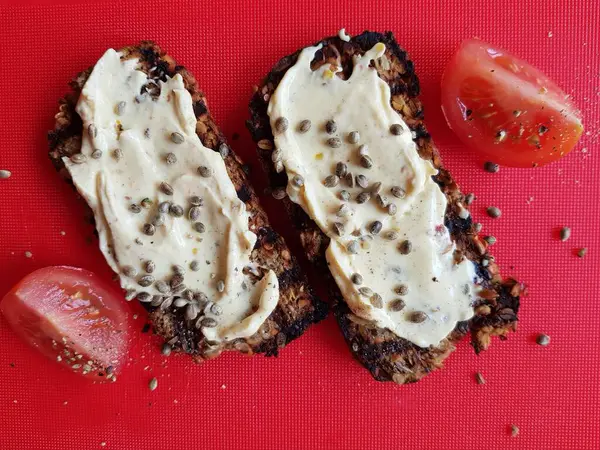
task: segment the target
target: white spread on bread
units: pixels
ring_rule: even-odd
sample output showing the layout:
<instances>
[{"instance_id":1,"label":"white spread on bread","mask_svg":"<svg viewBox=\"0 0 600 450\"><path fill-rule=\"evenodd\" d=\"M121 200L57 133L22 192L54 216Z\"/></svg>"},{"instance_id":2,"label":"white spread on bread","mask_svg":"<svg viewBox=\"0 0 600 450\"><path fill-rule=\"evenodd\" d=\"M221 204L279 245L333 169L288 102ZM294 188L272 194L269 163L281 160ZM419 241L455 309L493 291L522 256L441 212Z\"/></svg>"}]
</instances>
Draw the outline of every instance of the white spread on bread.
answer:
<instances>
[{"instance_id":1,"label":"white spread on bread","mask_svg":"<svg viewBox=\"0 0 600 450\"><path fill-rule=\"evenodd\" d=\"M113 270L119 274L121 287L142 301L182 309L184 317L202 331L208 341L220 342L253 335L276 307L279 299L278 279L272 270L259 270L260 279L248 273L251 253L257 238L249 228L246 206L239 200L221 155L203 145L196 133L196 120L191 96L179 74L164 81L151 80L139 67L136 59L122 60L120 53L110 48L96 64L83 89L76 109L84 124L81 153L64 161L78 190L93 210L102 253ZM143 92L148 89L161 92L158 96Z\"/></svg>"},{"instance_id":2,"label":"white spread on bread","mask_svg":"<svg viewBox=\"0 0 600 450\"><path fill-rule=\"evenodd\" d=\"M288 176L287 192L291 200L301 206L331 240L325 254L329 268L345 300L354 314L422 347L436 345L452 332L458 322L472 318L475 292L473 263L467 259L454 257L455 246L444 223L447 199L431 177L438 172L430 162L419 157L410 129L390 104L390 88L369 64L384 56L385 44L378 43L361 57L355 57L352 74L347 80L337 77L340 66L325 64L313 71L310 65L321 47L308 47L301 52L294 66L288 69L271 98L268 111L277 149L274 161Z\"/></svg>"}]
</instances>

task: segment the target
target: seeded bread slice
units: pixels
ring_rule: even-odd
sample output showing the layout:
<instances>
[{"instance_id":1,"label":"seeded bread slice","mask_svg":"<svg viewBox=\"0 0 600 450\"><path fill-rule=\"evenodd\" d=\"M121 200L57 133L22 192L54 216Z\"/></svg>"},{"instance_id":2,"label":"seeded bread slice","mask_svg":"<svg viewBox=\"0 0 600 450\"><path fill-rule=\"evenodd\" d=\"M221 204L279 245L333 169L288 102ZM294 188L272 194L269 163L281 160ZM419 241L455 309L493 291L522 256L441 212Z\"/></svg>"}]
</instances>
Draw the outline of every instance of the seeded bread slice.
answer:
<instances>
[{"instance_id":1,"label":"seeded bread slice","mask_svg":"<svg viewBox=\"0 0 600 450\"><path fill-rule=\"evenodd\" d=\"M183 351L193 356L197 362L216 357L223 351L234 349L248 354L263 353L268 356L277 355L279 350L303 333L310 325L323 319L327 313L327 305L318 299L310 288L295 259L291 254L283 239L269 225L268 218L260 205L253 189L250 185L242 162L228 146L208 110L205 98L191 73L179 65L152 42L144 41L138 45L121 49L123 59L139 58L141 70L150 75L152 79L165 81L167 76L181 75L194 103L194 111L197 118L196 132L205 146L221 153L224 158L228 173L237 191L237 195L245 204L250 217L249 224L252 229L256 229L258 238L250 259L260 267L274 270L279 280L280 298L278 306L256 333L251 337L216 346L207 344L200 330L195 329L194 323L185 318L183 308L178 309L173 306L163 309L144 303L156 332L177 351ZM83 122L74 109L81 91L91 72L91 68L76 76L70 84L73 91L60 100L54 130L48 133L50 150L49 155L54 165L64 178L70 181L70 177L61 159L80 152Z\"/></svg>"},{"instance_id":2,"label":"seeded bread slice","mask_svg":"<svg viewBox=\"0 0 600 450\"><path fill-rule=\"evenodd\" d=\"M488 348L494 334L504 340L510 331L516 330L517 314L522 287L515 279L502 279L493 257L489 254L486 241L479 237L470 216L465 219L459 217L460 203L466 206L463 195L447 170L443 168L441 160L423 121L423 109L418 97L420 90L413 63L399 46L390 32L383 34L367 31L346 42L337 37L325 38L319 42L323 47L316 55L312 65L313 70L324 64L341 65L343 71L337 75L345 79L352 73L352 55L362 55L380 41L386 45L385 61L370 63L391 89L391 105L401 115L412 131L421 158L431 161L440 172L434 179L448 198L445 223L459 250L476 265L476 272L483 280L482 297L475 306L476 314L471 320L459 323L453 332L436 347L422 348L353 314L345 302L326 264L325 252L330 240L297 204L284 197L283 202L299 234L307 256L323 275L334 303L334 312L343 334L355 358L367 368L377 381L393 381L400 384L418 381L433 370L442 367L443 362L455 348L454 344L470 331L472 345L477 353ZM287 70L296 63L300 50L280 60L256 90L250 104L250 118L247 125L257 145L260 158L269 178L272 190L285 189L288 180L285 172L277 174L272 161L273 137L267 113L269 100Z\"/></svg>"}]
</instances>

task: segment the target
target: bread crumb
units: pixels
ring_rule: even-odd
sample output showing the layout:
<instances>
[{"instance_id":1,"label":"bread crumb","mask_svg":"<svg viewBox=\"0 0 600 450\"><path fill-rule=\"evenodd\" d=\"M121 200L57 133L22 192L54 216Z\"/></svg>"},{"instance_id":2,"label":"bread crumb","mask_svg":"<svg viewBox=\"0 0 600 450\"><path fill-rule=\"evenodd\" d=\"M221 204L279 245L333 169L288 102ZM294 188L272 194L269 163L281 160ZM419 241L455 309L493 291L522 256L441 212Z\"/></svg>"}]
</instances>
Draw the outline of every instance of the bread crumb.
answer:
<instances>
[{"instance_id":1,"label":"bread crumb","mask_svg":"<svg viewBox=\"0 0 600 450\"><path fill-rule=\"evenodd\" d=\"M226 385L224 383L221 387L221 389L224 389L222 390L226 389Z\"/></svg>"},{"instance_id":2,"label":"bread crumb","mask_svg":"<svg viewBox=\"0 0 600 450\"><path fill-rule=\"evenodd\" d=\"M28 251L25 251L24 254L25 257L28 258L32 258L33 255L32 252Z\"/></svg>"},{"instance_id":3,"label":"bread crumb","mask_svg":"<svg viewBox=\"0 0 600 450\"><path fill-rule=\"evenodd\" d=\"M550 38L553 37L553 32L551 31L549 31L547 36Z\"/></svg>"}]
</instances>

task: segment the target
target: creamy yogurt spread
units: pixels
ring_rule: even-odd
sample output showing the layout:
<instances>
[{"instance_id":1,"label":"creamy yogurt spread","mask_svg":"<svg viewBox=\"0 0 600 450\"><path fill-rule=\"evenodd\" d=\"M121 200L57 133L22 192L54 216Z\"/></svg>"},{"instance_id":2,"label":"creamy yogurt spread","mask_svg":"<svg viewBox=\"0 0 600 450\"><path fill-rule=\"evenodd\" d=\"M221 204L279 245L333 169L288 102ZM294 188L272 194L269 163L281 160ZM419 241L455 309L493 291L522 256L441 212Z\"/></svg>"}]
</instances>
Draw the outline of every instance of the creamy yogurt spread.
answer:
<instances>
[{"instance_id":1,"label":"creamy yogurt spread","mask_svg":"<svg viewBox=\"0 0 600 450\"><path fill-rule=\"evenodd\" d=\"M274 162L278 171L286 171L288 178L287 193L292 201L300 205L331 240L326 255L330 270L344 298L354 313L422 347L436 345L452 331L458 322L472 318L475 292L473 263L463 258L457 263L454 256L455 246L443 221L448 201L432 178L437 172L430 162L420 158L410 130L390 104L390 88L369 64L384 58L385 44L379 43L361 57L356 57L352 74L346 81L335 75L342 68L325 64L313 72L310 65L320 47L308 47L301 52L295 65L288 70L270 100L268 112L275 138Z\"/></svg>"},{"instance_id":2,"label":"creamy yogurt spread","mask_svg":"<svg viewBox=\"0 0 600 450\"><path fill-rule=\"evenodd\" d=\"M220 154L204 147L196 133L196 120L191 97L179 74L165 81L153 80L140 70L136 59L121 60L121 54L110 48L96 64L83 89L76 109L84 124L81 153L64 160L77 188L94 212L101 250L112 269L119 274L121 287L127 290L127 299L136 298L162 308L185 308L185 318L201 329L208 341L223 342L254 334L275 308L279 298L278 279L273 271L263 271L264 277L255 283L247 273L262 273L249 259L257 238L249 228L245 204L239 200Z\"/></svg>"}]
</instances>

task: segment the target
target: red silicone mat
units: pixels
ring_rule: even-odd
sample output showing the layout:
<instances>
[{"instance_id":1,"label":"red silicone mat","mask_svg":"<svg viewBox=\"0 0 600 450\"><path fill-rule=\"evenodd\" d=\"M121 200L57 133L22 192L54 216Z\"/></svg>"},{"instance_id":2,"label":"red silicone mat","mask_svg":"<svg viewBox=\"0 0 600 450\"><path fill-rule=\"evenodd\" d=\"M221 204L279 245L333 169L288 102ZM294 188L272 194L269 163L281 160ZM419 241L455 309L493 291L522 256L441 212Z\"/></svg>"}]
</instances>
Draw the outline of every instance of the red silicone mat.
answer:
<instances>
[{"instance_id":1,"label":"red silicone mat","mask_svg":"<svg viewBox=\"0 0 600 450\"><path fill-rule=\"evenodd\" d=\"M522 301L519 330L505 342L495 341L489 351L477 357L464 341L446 364L446 368L409 387L377 383L351 357L332 317L292 344L276 359L228 354L199 367L184 357L161 357L154 338L140 332L129 366L115 385L92 385L48 362L17 340L0 317L0 450L13 449L264 449L600 449L600 297L599 178L600 16L597 0L399 1L317 1L156 2L140 0L73 5L25 5L0 7L0 169L11 169L13 177L0 182L0 296L26 273L46 265L69 264L93 270L110 280L111 275L83 218L84 207L69 186L60 180L48 160L45 133L52 125L58 101L73 74L93 64L105 49L152 38L196 75L215 117L237 152L255 167L252 177L261 192L265 185L244 122L252 87L280 57L346 27L351 35L365 30L392 30L414 60L421 82L427 122L447 164L465 192L477 192L473 214L498 241L493 250L505 274L515 276L530 284L530 296ZM439 82L444 65L462 38L477 36L508 49L538 66L567 91L582 109L587 132L578 147L564 160L540 169L503 169L496 175L485 173L447 128L439 106ZM283 212L273 199L263 199L280 232L298 249ZM504 211L499 220L487 219L483 209L493 203ZM551 344L546 349L535 344L535 335L541 332L551 335ZM572 238L563 244L556 235L560 226L571 226ZM158 390L150 393L147 381L154 376L159 380ZM481 371L488 383L478 386L473 375ZM587 257L579 259L573 249L586 246ZM521 428L518 437L510 437L510 423ZM145 322L141 313L135 323L140 331Z\"/></svg>"}]
</instances>

